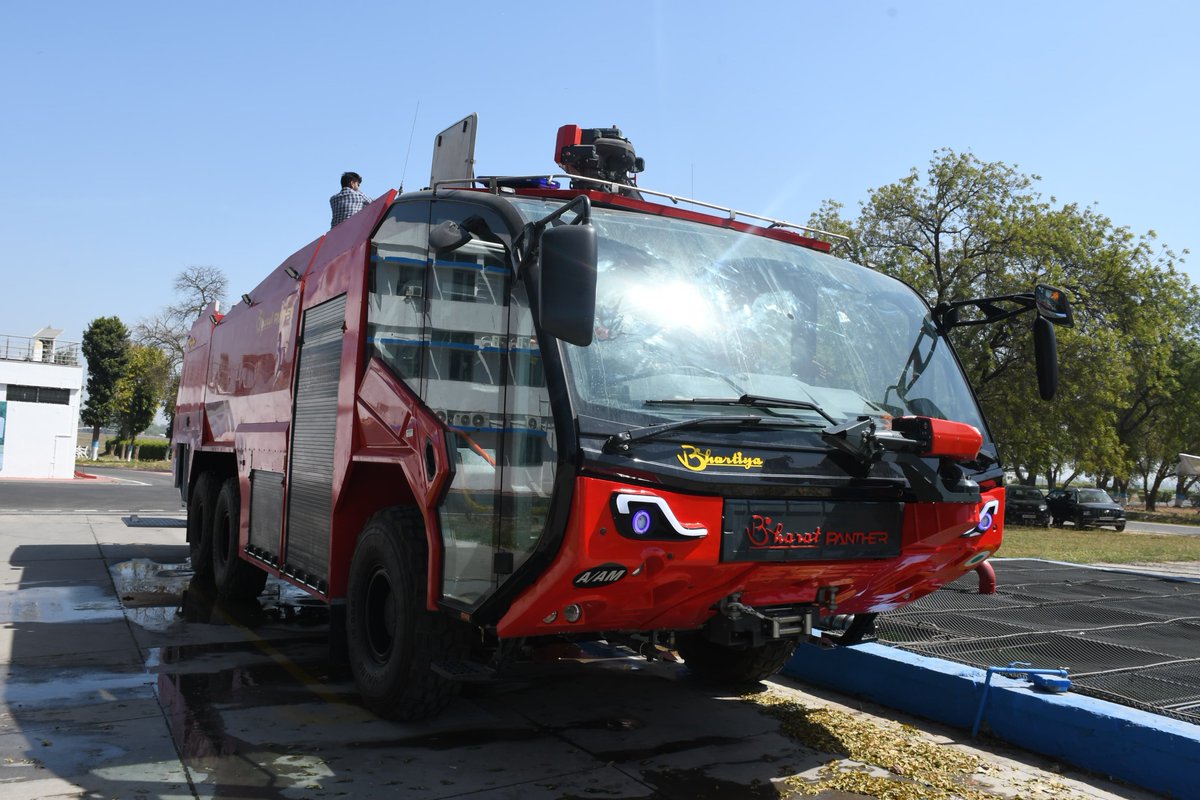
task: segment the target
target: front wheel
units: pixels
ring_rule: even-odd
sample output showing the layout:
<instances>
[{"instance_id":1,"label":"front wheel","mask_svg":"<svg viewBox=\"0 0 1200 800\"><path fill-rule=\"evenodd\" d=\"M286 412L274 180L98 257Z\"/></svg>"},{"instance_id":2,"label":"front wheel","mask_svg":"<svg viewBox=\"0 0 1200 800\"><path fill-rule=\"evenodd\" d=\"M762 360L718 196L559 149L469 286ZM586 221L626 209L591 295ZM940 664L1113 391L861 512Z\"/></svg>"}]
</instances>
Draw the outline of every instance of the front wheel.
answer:
<instances>
[{"instance_id":1,"label":"front wheel","mask_svg":"<svg viewBox=\"0 0 1200 800\"><path fill-rule=\"evenodd\" d=\"M1074 519L1074 524L1077 530L1083 530L1085 526L1084 519L1082 515L1076 515Z\"/></svg>"},{"instance_id":2,"label":"front wheel","mask_svg":"<svg viewBox=\"0 0 1200 800\"><path fill-rule=\"evenodd\" d=\"M469 628L443 614L428 611L425 604L427 546L424 527L419 513L411 509L387 509L372 516L360 534L351 563L348 586L346 628L350 667L365 705L381 717L397 720L416 720L431 717L443 710L453 698L459 685L442 677L431 669L436 662L464 660L469 647Z\"/></svg>"},{"instance_id":3,"label":"front wheel","mask_svg":"<svg viewBox=\"0 0 1200 800\"><path fill-rule=\"evenodd\" d=\"M752 646L739 649L714 643L709 640L699 630L676 634L677 649L691 671L702 679L721 683L738 685L758 682L777 673L790 658L797 644L794 640L775 640L756 647Z\"/></svg>"},{"instance_id":4,"label":"front wheel","mask_svg":"<svg viewBox=\"0 0 1200 800\"><path fill-rule=\"evenodd\" d=\"M1123 532L1126 527L1126 522L1120 522L1115 527L1116 532Z\"/></svg>"}]
</instances>

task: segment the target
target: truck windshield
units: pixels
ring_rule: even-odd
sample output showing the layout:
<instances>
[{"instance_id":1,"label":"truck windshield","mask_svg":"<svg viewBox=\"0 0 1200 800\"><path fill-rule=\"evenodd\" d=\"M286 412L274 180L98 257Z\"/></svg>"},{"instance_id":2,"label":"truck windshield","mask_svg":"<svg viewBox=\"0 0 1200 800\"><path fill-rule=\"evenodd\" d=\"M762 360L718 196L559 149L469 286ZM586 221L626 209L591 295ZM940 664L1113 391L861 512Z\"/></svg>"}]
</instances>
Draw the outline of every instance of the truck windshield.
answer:
<instances>
[{"instance_id":1,"label":"truck windshield","mask_svg":"<svg viewBox=\"0 0 1200 800\"><path fill-rule=\"evenodd\" d=\"M593 208L591 218L598 235L598 290L594 340L590 347L563 346L577 412L625 425L648 425L698 414L746 414L745 405L702 406L661 402L752 395L812 403L838 421L864 415L926 415L970 423L987 435L975 401L945 339L935 331L927 305L907 285L872 270L792 244L704 224L613 209ZM516 204L528 220L542 218L554 206L540 201L519 200ZM822 420L815 410L763 407L760 413Z\"/></svg>"}]
</instances>

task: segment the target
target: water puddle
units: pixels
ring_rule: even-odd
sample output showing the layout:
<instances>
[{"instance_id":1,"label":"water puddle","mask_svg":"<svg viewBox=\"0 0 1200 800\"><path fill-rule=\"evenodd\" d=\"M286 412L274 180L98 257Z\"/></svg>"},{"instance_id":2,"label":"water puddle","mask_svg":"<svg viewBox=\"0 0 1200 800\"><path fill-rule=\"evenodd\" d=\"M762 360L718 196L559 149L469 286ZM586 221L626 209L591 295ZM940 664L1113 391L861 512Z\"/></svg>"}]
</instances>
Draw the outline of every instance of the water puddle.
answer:
<instances>
[{"instance_id":1,"label":"water puddle","mask_svg":"<svg viewBox=\"0 0 1200 800\"><path fill-rule=\"evenodd\" d=\"M255 601L231 602L219 599L210 581L196 577L188 563L163 564L141 557L113 564L110 569L120 603L130 621L150 631L163 632L183 622L213 625L237 625L253 629L271 622L295 623L305 625L327 625L329 618L328 606L321 600L288 583L273 577L269 579L263 593Z\"/></svg>"},{"instance_id":2,"label":"water puddle","mask_svg":"<svg viewBox=\"0 0 1200 800\"><path fill-rule=\"evenodd\" d=\"M118 619L122 616L121 605L115 600L107 587L88 584L71 586L29 586L8 595L0 608L0 614L13 623L50 623L99 621Z\"/></svg>"},{"instance_id":3,"label":"water puddle","mask_svg":"<svg viewBox=\"0 0 1200 800\"><path fill-rule=\"evenodd\" d=\"M754 780L747 784L709 776L702 768L684 769L642 770L641 775L662 797L686 797L690 800L774 800L781 797L779 790L769 781Z\"/></svg>"}]
</instances>

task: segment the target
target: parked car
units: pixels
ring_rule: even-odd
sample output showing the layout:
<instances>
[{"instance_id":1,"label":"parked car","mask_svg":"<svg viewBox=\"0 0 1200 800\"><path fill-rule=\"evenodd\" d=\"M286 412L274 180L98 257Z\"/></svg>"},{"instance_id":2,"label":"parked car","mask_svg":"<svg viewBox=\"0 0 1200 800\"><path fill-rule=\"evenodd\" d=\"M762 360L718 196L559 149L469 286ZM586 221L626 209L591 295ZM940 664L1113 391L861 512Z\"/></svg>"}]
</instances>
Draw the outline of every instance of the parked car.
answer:
<instances>
[{"instance_id":1,"label":"parked car","mask_svg":"<svg viewBox=\"0 0 1200 800\"><path fill-rule=\"evenodd\" d=\"M1117 532L1124 531L1126 524L1125 510L1118 504L1102 489L1090 488L1053 489L1047 496L1047 502L1055 527L1062 527L1065 522L1071 522L1076 528L1095 527L1114 527Z\"/></svg>"},{"instance_id":2,"label":"parked car","mask_svg":"<svg viewBox=\"0 0 1200 800\"><path fill-rule=\"evenodd\" d=\"M1051 517L1046 498L1041 490L1033 486L1010 485L1006 487L1005 512L1005 525L1034 525L1042 527L1050 527Z\"/></svg>"}]
</instances>

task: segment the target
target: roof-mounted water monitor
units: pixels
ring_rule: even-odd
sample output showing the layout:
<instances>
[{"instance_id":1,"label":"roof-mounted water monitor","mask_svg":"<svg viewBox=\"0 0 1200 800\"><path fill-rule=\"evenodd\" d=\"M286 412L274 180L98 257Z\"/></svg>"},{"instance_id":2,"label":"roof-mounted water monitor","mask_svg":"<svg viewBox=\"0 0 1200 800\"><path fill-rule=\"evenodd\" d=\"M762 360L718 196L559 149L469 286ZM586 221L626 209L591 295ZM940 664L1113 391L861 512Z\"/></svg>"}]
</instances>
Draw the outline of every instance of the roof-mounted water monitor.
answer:
<instances>
[{"instance_id":1,"label":"roof-mounted water monitor","mask_svg":"<svg viewBox=\"0 0 1200 800\"><path fill-rule=\"evenodd\" d=\"M560 126L556 143L555 161L569 174L634 186L636 185L636 174L645 170L644 159L636 155L633 145L616 127L583 129L576 125ZM597 188L590 185L585 188Z\"/></svg>"}]
</instances>

